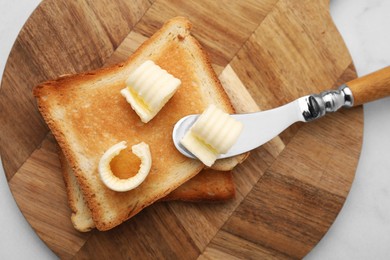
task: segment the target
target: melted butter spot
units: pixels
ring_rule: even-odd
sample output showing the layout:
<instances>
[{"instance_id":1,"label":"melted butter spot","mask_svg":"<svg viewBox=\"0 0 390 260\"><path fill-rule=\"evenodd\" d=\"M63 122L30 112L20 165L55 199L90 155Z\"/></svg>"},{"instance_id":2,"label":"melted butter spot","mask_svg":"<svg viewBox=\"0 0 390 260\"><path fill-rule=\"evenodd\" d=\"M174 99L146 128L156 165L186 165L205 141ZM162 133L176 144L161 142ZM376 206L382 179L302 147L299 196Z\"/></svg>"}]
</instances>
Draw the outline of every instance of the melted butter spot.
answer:
<instances>
[{"instance_id":1,"label":"melted butter spot","mask_svg":"<svg viewBox=\"0 0 390 260\"><path fill-rule=\"evenodd\" d=\"M150 113L151 111L151 110L149 106L145 101L137 92L138 91L135 91L133 87L129 86L128 87L128 88L131 94L138 104L140 106L145 110L149 111Z\"/></svg>"},{"instance_id":2,"label":"melted butter spot","mask_svg":"<svg viewBox=\"0 0 390 260\"><path fill-rule=\"evenodd\" d=\"M117 177L121 179L127 179L134 176L138 173L139 168L141 164L141 160L134 154L128 149L124 149L116 156L111 160L110 165L111 170L113 174Z\"/></svg>"}]
</instances>

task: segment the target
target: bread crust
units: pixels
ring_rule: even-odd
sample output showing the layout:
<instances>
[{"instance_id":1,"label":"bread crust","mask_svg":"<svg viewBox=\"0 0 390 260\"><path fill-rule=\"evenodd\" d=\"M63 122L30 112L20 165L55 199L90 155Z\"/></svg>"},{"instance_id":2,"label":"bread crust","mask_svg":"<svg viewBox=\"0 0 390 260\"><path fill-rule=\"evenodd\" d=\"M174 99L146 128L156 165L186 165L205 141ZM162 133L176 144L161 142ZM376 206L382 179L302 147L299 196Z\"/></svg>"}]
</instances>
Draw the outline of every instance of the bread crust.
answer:
<instances>
[{"instance_id":1,"label":"bread crust","mask_svg":"<svg viewBox=\"0 0 390 260\"><path fill-rule=\"evenodd\" d=\"M58 153L59 157L64 181L68 200L68 204L72 212L71 215L71 221L75 229L81 232L87 232L96 227L92 219L91 211L86 204L84 197L80 189L80 187L73 172L68 164L64 155L58 147Z\"/></svg>"},{"instance_id":2,"label":"bread crust","mask_svg":"<svg viewBox=\"0 0 390 260\"><path fill-rule=\"evenodd\" d=\"M129 129L123 126L129 123L120 121L122 128L112 124L108 126L109 133L94 133L100 125L88 127L94 124L95 117L99 119L101 124L105 122L103 115L107 113L107 118L112 123L119 120L112 117L124 114L135 124L134 128L138 128L137 123L131 116L131 111L122 110L115 114L114 110L121 108L120 106L111 106L107 99L111 97L120 104L120 100L113 96L108 96L123 83L125 76L145 59L154 59L163 66L168 66L172 73L178 73L178 77L183 76L181 66L187 67L191 65L191 75L184 75L197 84L203 104L196 104L192 110L199 113L206 104L212 103L216 104L228 113L235 112L228 97L213 70L207 56L196 39L190 35L191 24L186 18L176 17L166 22L161 29L150 38L124 63L101 69L75 75L67 75L54 80L43 83L33 89L33 93L37 100L39 110L60 146L76 177L88 206L91 211L93 220L99 230L108 230L118 225L136 214L147 206L167 195L179 186L193 177L204 167L200 162L180 156L173 146L165 141L161 141L163 146L169 148L168 152L173 154L172 164L165 173L162 169L166 165L157 164L143 186L124 194L114 193L103 186L98 177L96 161L104 149L108 149L108 142L116 139ZM179 105L181 101L177 99L160 112L161 116L172 120L171 114L178 115L188 108ZM234 158L225 162L225 169L232 168L243 159ZM176 62L171 57L176 50L185 60L176 60L181 65L172 65ZM88 106L94 107L95 103L103 104L91 112ZM109 113L103 109L105 105L113 110ZM139 127L143 132L147 133L148 129ZM178 106L178 112L174 112L174 105ZM158 119L154 119L155 125L159 123ZM79 137L85 132L88 136ZM174 99L181 94L175 94ZM101 134L101 140L96 138ZM94 100L91 96L98 96ZM150 188L158 184L154 189ZM90 104L86 102L92 100Z\"/></svg>"},{"instance_id":3,"label":"bread crust","mask_svg":"<svg viewBox=\"0 0 390 260\"><path fill-rule=\"evenodd\" d=\"M234 198L236 192L232 174L232 171L224 172L217 171L210 169L205 169L191 179L180 186L165 197L162 198L158 201L173 201L196 202L211 203L228 201ZM95 228L95 225L92 219L91 213L84 199L78 183L75 176L62 152L58 150L59 157L67 194L69 206L72 212L71 221L75 229L81 232L87 232Z\"/></svg>"}]
</instances>

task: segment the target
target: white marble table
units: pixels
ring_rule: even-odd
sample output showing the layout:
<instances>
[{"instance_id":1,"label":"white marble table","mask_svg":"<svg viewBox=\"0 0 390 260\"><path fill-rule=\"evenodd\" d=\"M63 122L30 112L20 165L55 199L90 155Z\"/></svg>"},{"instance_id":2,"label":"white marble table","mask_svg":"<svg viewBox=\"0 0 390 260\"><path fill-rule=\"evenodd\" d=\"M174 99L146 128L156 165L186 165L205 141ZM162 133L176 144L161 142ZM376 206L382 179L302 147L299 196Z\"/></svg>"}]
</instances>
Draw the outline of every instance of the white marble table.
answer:
<instances>
[{"instance_id":1,"label":"white marble table","mask_svg":"<svg viewBox=\"0 0 390 260\"><path fill-rule=\"evenodd\" d=\"M364 105L364 137L362 151L355 179L351 191L343 208L336 220L326 235L307 257L307 259L390 259L390 97ZM363 75L384 67L390 65L390 0L331 0L331 14L347 45L353 58L358 74ZM56 257L37 236L19 210L9 190L3 170L0 164L0 259L55 259ZM28 17L40 1L36 0L0 0L0 78L2 77L5 64L10 51L19 31Z\"/></svg>"}]
</instances>

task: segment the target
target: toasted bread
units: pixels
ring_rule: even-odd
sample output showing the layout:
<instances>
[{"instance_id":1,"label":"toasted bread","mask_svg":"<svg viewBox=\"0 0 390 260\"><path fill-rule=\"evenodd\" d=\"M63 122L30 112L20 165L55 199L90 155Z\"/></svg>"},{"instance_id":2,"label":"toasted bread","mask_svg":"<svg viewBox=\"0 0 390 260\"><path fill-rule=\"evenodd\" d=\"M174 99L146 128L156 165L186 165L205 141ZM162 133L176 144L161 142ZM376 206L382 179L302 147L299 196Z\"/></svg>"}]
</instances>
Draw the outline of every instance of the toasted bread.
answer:
<instances>
[{"instance_id":1,"label":"toasted bread","mask_svg":"<svg viewBox=\"0 0 390 260\"><path fill-rule=\"evenodd\" d=\"M186 18L178 17L170 20L138 49L127 61L107 68L80 74L61 77L41 84L33 89L40 111L60 146L76 177L92 215L93 222L99 230L111 229L139 212L147 206L167 195L201 171L205 167L199 161L186 158L175 149L171 137L174 124L185 115L201 113L210 104L214 104L228 113L235 113L233 109L205 54L197 40L190 35L191 24ZM175 94L152 121L143 124L120 93L128 74L147 59L152 60L162 68L181 80L182 84ZM134 190L120 193L108 189L99 178L97 167L100 158L108 147L123 140L127 142L129 147L142 141L150 146L153 163L151 171L145 181ZM247 156L242 155L220 162L224 170L231 169ZM125 162L129 169L140 167L129 162Z\"/></svg>"},{"instance_id":2,"label":"toasted bread","mask_svg":"<svg viewBox=\"0 0 390 260\"><path fill-rule=\"evenodd\" d=\"M61 167L66 188L69 206L72 212L71 217L71 221L75 229L82 232L86 232L89 231L95 227L92 217L91 212L86 203L83 195L77 180L72 170L63 153L59 151L59 158L61 163Z\"/></svg>"},{"instance_id":3,"label":"toasted bread","mask_svg":"<svg viewBox=\"0 0 390 260\"><path fill-rule=\"evenodd\" d=\"M162 197L162 201L166 201L177 200L189 202L218 202L225 201L231 199L235 197L235 185L233 181L233 176L231 171L223 172L225 171L218 171L211 169L204 169L194 177L180 186L172 192L163 198Z\"/></svg>"},{"instance_id":4,"label":"toasted bread","mask_svg":"<svg viewBox=\"0 0 390 260\"><path fill-rule=\"evenodd\" d=\"M228 200L235 197L235 186L233 180L232 174L230 171L226 172L218 171L211 169L204 169L194 177L180 186L165 197L160 200L163 201L168 201L177 200L189 202L219 202ZM82 192L75 176L65 157L61 151L59 155L68 197L68 203L72 212L71 217L72 224L76 230L83 232L87 232L96 227L95 226L90 211L83 197Z\"/></svg>"}]
</instances>

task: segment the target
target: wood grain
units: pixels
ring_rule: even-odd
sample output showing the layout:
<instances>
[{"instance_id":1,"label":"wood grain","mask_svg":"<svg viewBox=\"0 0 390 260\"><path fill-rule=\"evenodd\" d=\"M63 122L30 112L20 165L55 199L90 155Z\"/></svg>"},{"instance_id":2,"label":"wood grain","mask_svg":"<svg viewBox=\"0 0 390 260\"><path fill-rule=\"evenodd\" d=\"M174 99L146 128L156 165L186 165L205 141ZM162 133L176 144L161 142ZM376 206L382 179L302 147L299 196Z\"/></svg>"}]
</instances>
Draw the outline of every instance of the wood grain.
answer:
<instances>
[{"instance_id":1,"label":"wood grain","mask_svg":"<svg viewBox=\"0 0 390 260\"><path fill-rule=\"evenodd\" d=\"M43 241L55 252L62 257L68 258L74 255L84 243L91 234L81 233L76 231L70 221L70 217L71 212L67 204L66 190L62 179L56 144L54 138L49 134L42 143L31 155L10 181L9 185L14 197L26 218ZM64 243L67 239L69 241Z\"/></svg>"},{"instance_id":2,"label":"wood grain","mask_svg":"<svg viewBox=\"0 0 390 260\"><path fill-rule=\"evenodd\" d=\"M362 107L345 110L309 124L296 124L268 143L252 152L250 158L234 169L233 174L237 189L237 198L226 203L204 204L176 202L164 202L156 203L125 223L107 232L93 231L84 235L73 229L58 160L55 150L55 143L37 110L30 89L41 81L64 74L83 71L111 65L124 60L167 19L177 15L188 16L193 24L193 33L210 55L211 63L232 100L245 100L247 105L241 112L264 110L275 107L303 95L335 87L356 77L355 69L347 50L329 15L327 0L319 1L268 0L254 1L169 1L165 0L147 1L62 1L46 0L35 11L18 36L7 63L0 91L0 123L2 127L0 138L0 150L10 188L24 216L45 243L61 258L119 258L208 259L224 258L251 259L282 259L301 258L313 248L327 231L343 205L351 185L360 153L363 123Z\"/></svg>"}]
</instances>

